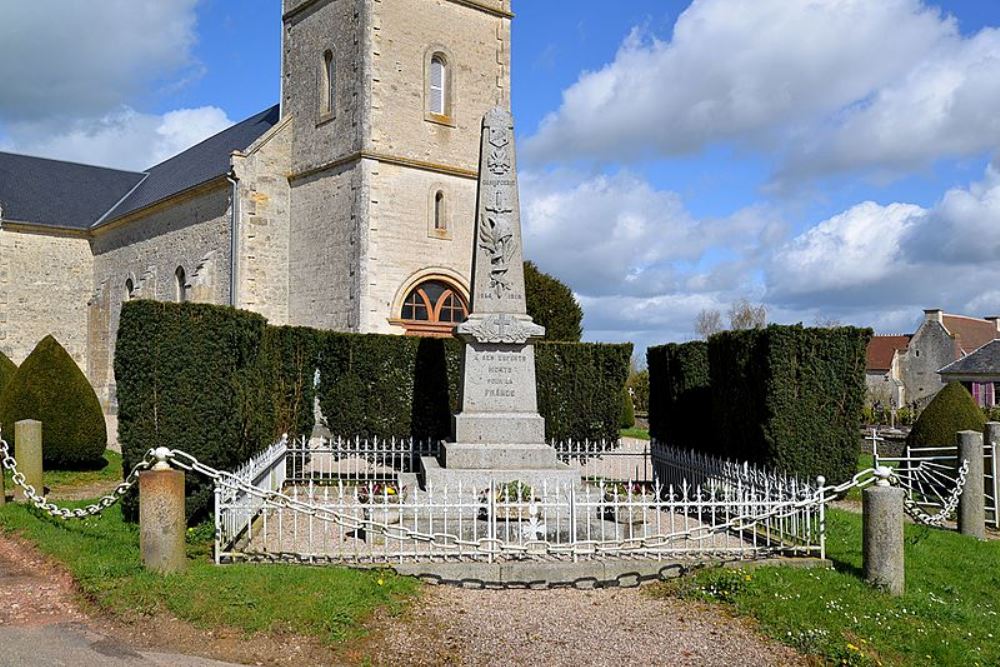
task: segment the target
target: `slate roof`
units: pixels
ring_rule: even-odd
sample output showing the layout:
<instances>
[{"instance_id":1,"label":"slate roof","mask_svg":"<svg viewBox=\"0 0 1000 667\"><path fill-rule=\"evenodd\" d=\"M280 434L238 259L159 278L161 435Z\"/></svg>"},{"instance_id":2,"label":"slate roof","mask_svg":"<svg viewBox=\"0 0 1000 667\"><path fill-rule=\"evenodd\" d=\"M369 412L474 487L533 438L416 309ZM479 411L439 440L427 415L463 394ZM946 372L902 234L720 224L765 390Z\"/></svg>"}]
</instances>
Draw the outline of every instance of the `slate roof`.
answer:
<instances>
[{"instance_id":1,"label":"slate roof","mask_svg":"<svg viewBox=\"0 0 1000 667\"><path fill-rule=\"evenodd\" d=\"M246 149L279 121L279 109L276 105L226 129L177 155L140 173L0 152L0 204L3 220L32 223L37 225L87 230L96 224L110 221L229 173L231 152Z\"/></svg>"},{"instance_id":2,"label":"slate roof","mask_svg":"<svg viewBox=\"0 0 1000 667\"><path fill-rule=\"evenodd\" d=\"M968 355L946 366L938 371L939 374L968 375L990 375L1000 377L1000 340L992 340Z\"/></svg>"},{"instance_id":3,"label":"slate roof","mask_svg":"<svg viewBox=\"0 0 1000 667\"><path fill-rule=\"evenodd\" d=\"M867 371L886 371L890 370L893 358L897 351L905 351L912 336L908 335L877 335L872 337L868 344L866 368Z\"/></svg>"},{"instance_id":4,"label":"slate roof","mask_svg":"<svg viewBox=\"0 0 1000 667\"><path fill-rule=\"evenodd\" d=\"M943 314L942 318L944 326L948 332L955 336L960 354L968 354L1000 336L996 324L988 320L960 315Z\"/></svg>"},{"instance_id":5,"label":"slate roof","mask_svg":"<svg viewBox=\"0 0 1000 667\"><path fill-rule=\"evenodd\" d=\"M279 121L279 107L276 105L228 128L179 154L147 170L148 177L123 201L108 214L107 220L118 218L173 195L201 184L228 173L230 169L230 157L232 152L246 149Z\"/></svg>"},{"instance_id":6,"label":"slate roof","mask_svg":"<svg viewBox=\"0 0 1000 667\"><path fill-rule=\"evenodd\" d=\"M0 211L4 220L33 223L41 225L85 230L119 202L123 196L144 178L144 174L8 153L0 152Z\"/></svg>"}]
</instances>

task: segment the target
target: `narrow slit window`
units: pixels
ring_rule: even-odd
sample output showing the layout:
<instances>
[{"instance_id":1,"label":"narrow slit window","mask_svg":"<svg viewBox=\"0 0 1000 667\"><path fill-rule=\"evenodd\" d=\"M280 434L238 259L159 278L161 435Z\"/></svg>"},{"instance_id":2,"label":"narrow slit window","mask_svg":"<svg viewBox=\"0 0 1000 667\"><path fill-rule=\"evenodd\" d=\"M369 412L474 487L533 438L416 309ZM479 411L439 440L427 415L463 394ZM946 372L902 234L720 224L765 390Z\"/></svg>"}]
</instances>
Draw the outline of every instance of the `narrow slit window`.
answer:
<instances>
[{"instance_id":1,"label":"narrow slit window","mask_svg":"<svg viewBox=\"0 0 1000 667\"><path fill-rule=\"evenodd\" d=\"M443 57L439 55L432 56L430 68L430 113L437 115L446 115L447 76L446 65Z\"/></svg>"},{"instance_id":2,"label":"narrow slit window","mask_svg":"<svg viewBox=\"0 0 1000 667\"><path fill-rule=\"evenodd\" d=\"M128 278L125 283L125 300L128 301L134 298L134 284L132 279Z\"/></svg>"},{"instance_id":3,"label":"narrow slit window","mask_svg":"<svg viewBox=\"0 0 1000 667\"><path fill-rule=\"evenodd\" d=\"M187 288L186 273L183 267L178 267L175 272L176 286L176 299L178 303L185 303L187 300Z\"/></svg>"},{"instance_id":4,"label":"narrow slit window","mask_svg":"<svg viewBox=\"0 0 1000 667\"><path fill-rule=\"evenodd\" d=\"M321 109L324 114L333 114L336 108L336 66L332 50L328 50L324 53L323 72L323 79L322 102Z\"/></svg>"},{"instance_id":5,"label":"narrow slit window","mask_svg":"<svg viewBox=\"0 0 1000 667\"><path fill-rule=\"evenodd\" d=\"M447 225L445 217L445 211L444 192L438 191L435 196L434 209L434 229L440 231L447 230Z\"/></svg>"}]
</instances>

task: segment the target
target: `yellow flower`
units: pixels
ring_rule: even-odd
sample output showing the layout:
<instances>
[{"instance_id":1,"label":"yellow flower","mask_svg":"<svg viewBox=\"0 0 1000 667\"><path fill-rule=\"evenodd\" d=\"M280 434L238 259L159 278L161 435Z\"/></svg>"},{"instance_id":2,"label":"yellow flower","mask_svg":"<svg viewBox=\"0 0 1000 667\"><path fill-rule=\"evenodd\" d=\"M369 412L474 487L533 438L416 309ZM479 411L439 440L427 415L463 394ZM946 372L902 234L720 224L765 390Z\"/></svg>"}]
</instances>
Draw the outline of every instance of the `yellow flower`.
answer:
<instances>
[{"instance_id":1,"label":"yellow flower","mask_svg":"<svg viewBox=\"0 0 1000 667\"><path fill-rule=\"evenodd\" d=\"M395 495L396 491L393 487L387 487L386 491L387 495Z\"/></svg>"},{"instance_id":2,"label":"yellow flower","mask_svg":"<svg viewBox=\"0 0 1000 667\"><path fill-rule=\"evenodd\" d=\"M377 583L379 586L383 586L385 582L383 578L380 577L377 581Z\"/></svg>"},{"instance_id":3,"label":"yellow flower","mask_svg":"<svg viewBox=\"0 0 1000 667\"><path fill-rule=\"evenodd\" d=\"M854 651L858 651L859 653L860 649L858 647L851 643L848 643L847 646L848 649Z\"/></svg>"}]
</instances>

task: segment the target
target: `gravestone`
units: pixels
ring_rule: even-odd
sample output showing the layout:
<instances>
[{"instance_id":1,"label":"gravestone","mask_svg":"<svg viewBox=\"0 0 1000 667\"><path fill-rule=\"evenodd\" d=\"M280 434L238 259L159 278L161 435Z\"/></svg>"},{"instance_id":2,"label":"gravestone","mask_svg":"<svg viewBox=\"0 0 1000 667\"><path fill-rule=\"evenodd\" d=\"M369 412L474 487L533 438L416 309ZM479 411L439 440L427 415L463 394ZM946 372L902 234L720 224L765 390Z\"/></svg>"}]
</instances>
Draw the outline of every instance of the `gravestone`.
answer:
<instances>
[{"instance_id":1,"label":"gravestone","mask_svg":"<svg viewBox=\"0 0 1000 667\"><path fill-rule=\"evenodd\" d=\"M425 459L424 470L427 482L453 485L459 481L476 484L517 480L533 485L579 483L579 473L558 461L555 450L545 442L545 424L537 409L533 340L544 337L545 329L532 321L526 310L521 227L512 115L508 111L496 107L483 119L470 316L456 328L456 335L465 341L461 411L453 417L454 441L443 444L441 460Z\"/></svg>"}]
</instances>

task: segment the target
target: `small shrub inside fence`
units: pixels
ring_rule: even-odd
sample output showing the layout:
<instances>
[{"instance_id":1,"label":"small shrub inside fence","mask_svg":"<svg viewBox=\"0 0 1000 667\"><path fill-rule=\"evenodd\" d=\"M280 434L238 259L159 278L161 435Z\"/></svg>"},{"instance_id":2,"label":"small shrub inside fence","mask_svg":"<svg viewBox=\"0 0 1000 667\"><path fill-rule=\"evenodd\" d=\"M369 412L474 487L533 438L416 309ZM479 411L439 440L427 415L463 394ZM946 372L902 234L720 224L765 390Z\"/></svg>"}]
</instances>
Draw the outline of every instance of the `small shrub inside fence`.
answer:
<instances>
[{"instance_id":1,"label":"small shrub inside fence","mask_svg":"<svg viewBox=\"0 0 1000 667\"><path fill-rule=\"evenodd\" d=\"M955 444L955 434L962 430L974 430L982 433L985 426L986 418L967 389L958 382L951 382L938 393L923 411L912 428L907 438L907 446L915 447L951 446Z\"/></svg>"}]
</instances>

